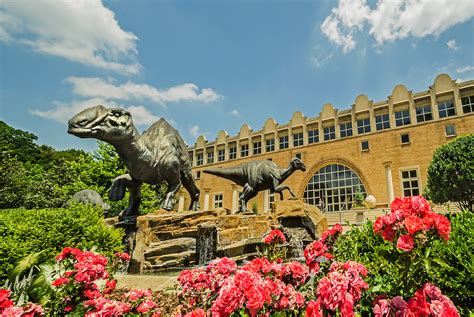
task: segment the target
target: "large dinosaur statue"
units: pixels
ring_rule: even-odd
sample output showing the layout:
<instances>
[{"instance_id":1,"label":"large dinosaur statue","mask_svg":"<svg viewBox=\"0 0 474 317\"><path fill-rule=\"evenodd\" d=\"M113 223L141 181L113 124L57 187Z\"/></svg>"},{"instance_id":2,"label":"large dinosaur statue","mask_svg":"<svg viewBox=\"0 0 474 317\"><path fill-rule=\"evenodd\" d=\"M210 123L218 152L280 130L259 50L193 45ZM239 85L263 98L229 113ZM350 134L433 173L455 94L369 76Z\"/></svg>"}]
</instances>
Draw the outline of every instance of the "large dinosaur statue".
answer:
<instances>
[{"instance_id":1,"label":"large dinosaur statue","mask_svg":"<svg viewBox=\"0 0 474 317\"><path fill-rule=\"evenodd\" d=\"M190 210L199 210L199 189L195 186L191 172L191 168L185 143L177 131L163 118L156 122L147 130L140 135L133 123L131 115L128 111L118 108L109 108L99 105L84 110L69 120L68 133L81 138L93 138L107 142L113 145L126 167L128 173L115 178L109 191L109 200L122 200L125 195L125 187L130 191L129 203L126 209L121 213L121 217L138 215L141 194L140 189L142 183L155 184L165 181L168 185L168 192L160 207L168 211L173 209L173 199L182 184L191 196Z\"/></svg>"},{"instance_id":2,"label":"large dinosaur statue","mask_svg":"<svg viewBox=\"0 0 474 317\"><path fill-rule=\"evenodd\" d=\"M275 192L280 194L280 198L283 199L283 191L287 189L294 198L295 195L287 185L281 185L294 171L298 170L305 171L306 167L301 159L295 157L290 162L289 166L285 169L281 169L273 162L269 160L258 160L241 164L237 166L229 168L216 168L203 170L203 172L221 177L230 180L243 187L243 191L239 198L240 202L240 207L239 211L245 212L247 210L246 205L249 200L257 195L259 191L270 189L271 193Z\"/></svg>"}]
</instances>

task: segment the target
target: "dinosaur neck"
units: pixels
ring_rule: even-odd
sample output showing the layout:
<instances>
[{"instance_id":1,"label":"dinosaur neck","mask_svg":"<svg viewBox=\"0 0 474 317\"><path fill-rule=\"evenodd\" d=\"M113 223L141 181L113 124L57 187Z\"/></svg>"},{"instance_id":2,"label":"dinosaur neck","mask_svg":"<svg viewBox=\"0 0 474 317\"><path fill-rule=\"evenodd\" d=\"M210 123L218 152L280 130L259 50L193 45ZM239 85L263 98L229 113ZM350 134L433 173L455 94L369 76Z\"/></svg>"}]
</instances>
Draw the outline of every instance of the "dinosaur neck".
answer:
<instances>
[{"instance_id":1,"label":"dinosaur neck","mask_svg":"<svg viewBox=\"0 0 474 317\"><path fill-rule=\"evenodd\" d=\"M281 181L279 182L282 182L288 178L294 171L293 164L292 166L291 162L287 168L282 170L281 175Z\"/></svg>"},{"instance_id":2,"label":"dinosaur neck","mask_svg":"<svg viewBox=\"0 0 474 317\"><path fill-rule=\"evenodd\" d=\"M137 158L143 156L143 148L140 143L140 135L137 129L133 126L132 132L128 138L115 142L111 142L112 146L113 145L120 157L122 159L129 170L131 169L131 165L130 158Z\"/></svg>"}]
</instances>

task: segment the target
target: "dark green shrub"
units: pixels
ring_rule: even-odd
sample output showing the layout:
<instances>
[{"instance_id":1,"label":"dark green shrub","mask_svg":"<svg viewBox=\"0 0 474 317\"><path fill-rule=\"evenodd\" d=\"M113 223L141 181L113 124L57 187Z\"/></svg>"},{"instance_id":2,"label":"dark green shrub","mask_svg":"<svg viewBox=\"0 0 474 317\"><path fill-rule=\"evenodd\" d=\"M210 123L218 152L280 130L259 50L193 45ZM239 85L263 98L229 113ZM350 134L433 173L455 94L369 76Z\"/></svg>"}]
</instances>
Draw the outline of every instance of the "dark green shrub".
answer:
<instances>
[{"instance_id":1,"label":"dark green shrub","mask_svg":"<svg viewBox=\"0 0 474 317\"><path fill-rule=\"evenodd\" d=\"M379 235L375 235L373 231L373 223L369 221L361 227L356 227L339 238L334 247L334 255L338 261L346 261L350 260L359 262L365 265L369 272L366 280L370 287L361 300L361 305L364 309L364 314L370 314L373 301L377 295L385 294L391 297L401 295L405 298L410 298L414 292L426 282L430 282L437 286L455 303L460 313L467 314L474 309L472 302L474 281L473 255L474 237L474 217L471 212L467 211L451 216L452 229L449 241L436 240L424 249L425 254L421 257L416 257L412 254L399 251L393 244L386 241Z\"/></svg>"},{"instance_id":2,"label":"dark green shrub","mask_svg":"<svg viewBox=\"0 0 474 317\"><path fill-rule=\"evenodd\" d=\"M427 191L432 201L436 203L454 202L460 209L466 209L473 210L474 200L474 138L474 134L461 136L450 142L436 149L434 153L433 158L428 168L428 174Z\"/></svg>"},{"instance_id":3,"label":"dark green shrub","mask_svg":"<svg viewBox=\"0 0 474 317\"><path fill-rule=\"evenodd\" d=\"M18 260L30 254L44 250L44 258L52 258L65 247L77 247L83 249L89 249L94 248L110 257L114 252L122 250L122 243L123 231L105 226L103 221L101 209L89 205L75 204L67 209L49 209L33 210L19 209L1 210L0 215L0 285L7 275L8 271L12 269Z\"/></svg>"}]
</instances>

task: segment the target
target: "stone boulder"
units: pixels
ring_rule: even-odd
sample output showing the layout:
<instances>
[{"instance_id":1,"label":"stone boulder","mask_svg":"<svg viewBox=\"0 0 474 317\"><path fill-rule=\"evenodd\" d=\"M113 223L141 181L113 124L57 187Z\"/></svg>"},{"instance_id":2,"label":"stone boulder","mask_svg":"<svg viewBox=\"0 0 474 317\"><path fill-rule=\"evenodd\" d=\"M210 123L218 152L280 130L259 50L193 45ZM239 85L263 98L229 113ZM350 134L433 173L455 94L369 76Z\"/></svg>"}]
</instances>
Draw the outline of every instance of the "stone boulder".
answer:
<instances>
[{"instance_id":1,"label":"stone boulder","mask_svg":"<svg viewBox=\"0 0 474 317\"><path fill-rule=\"evenodd\" d=\"M312 239L316 239L320 237L324 231L328 230L328 222L324 214L320 211L318 207L304 203L302 200L290 199L291 200L280 201L276 202L274 215L277 221L285 228L306 228Z\"/></svg>"},{"instance_id":2,"label":"stone boulder","mask_svg":"<svg viewBox=\"0 0 474 317\"><path fill-rule=\"evenodd\" d=\"M225 209L219 209L204 211L166 212L161 210L144 216L139 216L136 220L136 231L133 236L134 244L129 270L132 273L154 272L167 268L203 264L213 258L226 256L239 260L249 258L257 255L257 250L262 247L262 238L274 228L283 229L290 239L288 244L298 246L301 255L303 243L319 238L324 230L328 227L326 219L318 208L298 200L288 200L275 202L275 212L262 214L244 213L231 214Z\"/></svg>"}]
</instances>

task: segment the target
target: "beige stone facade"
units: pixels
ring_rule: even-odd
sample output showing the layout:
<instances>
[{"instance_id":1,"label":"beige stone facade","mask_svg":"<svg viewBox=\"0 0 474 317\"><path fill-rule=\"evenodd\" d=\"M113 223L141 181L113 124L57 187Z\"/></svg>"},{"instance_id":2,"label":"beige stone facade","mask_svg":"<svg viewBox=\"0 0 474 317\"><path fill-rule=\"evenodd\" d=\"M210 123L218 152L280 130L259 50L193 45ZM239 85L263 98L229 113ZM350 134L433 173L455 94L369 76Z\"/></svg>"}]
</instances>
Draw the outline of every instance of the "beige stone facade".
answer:
<instances>
[{"instance_id":1,"label":"beige stone facade","mask_svg":"<svg viewBox=\"0 0 474 317\"><path fill-rule=\"evenodd\" d=\"M413 93L402 85L397 85L386 100L374 102L364 95L359 95L350 109L339 110L330 104L325 104L318 117L306 117L297 110L287 124L278 124L271 118L267 119L262 129L254 131L247 124L243 124L238 135L230 136L224 131L220 131L215 140L208 141L201 135L193 147L189 147L189 154L193 161L193 174L201 191L200 205L203 210L215 207L224 207L236 212L238 208L238 198L241 188L230 181L201 172L208 167L228 167L254 160L270 159L282 168L287 167L291 158L299 155L308 167L305 172L297 171L286 180L285 184L289 185L298 197L318 206L323 212L344 211L353 207L354 195L358 191L375 196L378 207L386 207L394 197L422 193L427 180L427 169L435 149L459 135L474 133L474 80L458 83L445 74L438 75L427 91ZM265 190L249 202L248 207L256 206L259 212L269 211L272 199L280 199ZM186 198L181 195L176 209L183 210ZM285 198L290 196L285 191Z\"/></svg>"}]
</instances>

